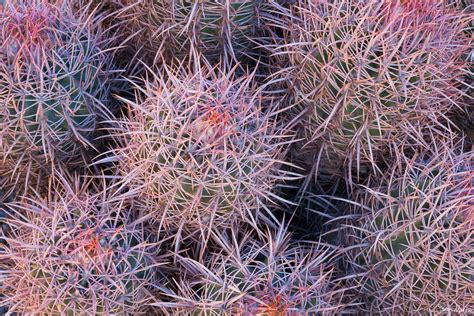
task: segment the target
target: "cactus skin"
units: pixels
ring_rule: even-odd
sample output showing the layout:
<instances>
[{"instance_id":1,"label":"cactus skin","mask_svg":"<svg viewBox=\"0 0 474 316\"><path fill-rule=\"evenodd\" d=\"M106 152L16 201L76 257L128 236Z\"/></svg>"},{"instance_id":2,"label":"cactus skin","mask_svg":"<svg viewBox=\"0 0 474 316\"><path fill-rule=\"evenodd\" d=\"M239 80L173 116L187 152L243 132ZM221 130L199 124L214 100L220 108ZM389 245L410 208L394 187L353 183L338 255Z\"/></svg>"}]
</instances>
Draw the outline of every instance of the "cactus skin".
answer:
<instances>
[{"instance_id":1,"label":"cactus skin","mask_svg":"<svg viewBox=\"0 0 474 316\"><path fill-rule=\"evenodd\" d=\"M395 170L371 184L371 190L363 189L355 199L359 205L353 207L353 212L359 215L359 220L351 224L344 235L353 237L349 242L351 250L349 264L364 277L354 278L361 287L361 292L366 294L369 312L383 312L389 314L414 314L426 312L441 313L448 310L469 312L474 306L472 300L474 290L472 286L474 271L472 264L474 257L474 223L473 208L474 158L473 153L458 155L447 149L426 161L426 155L421 155L416 159L408 160L404 171Z\"/></svg>"},{"instance_id":2,"label":"cactus skin","mask_svg":"<svg viewBox=\"0 0 474 316\"><path fill-rule=\"evenodd\" d=\"M397 150L402 145L417 145L424 141L418 137L420 127L442 130L441 118L454 107L462 104L462 90L459 86L460 79L467 70L467 63L459 58L469 48L470 40L463 32L468 19L462 13L444 9L443 5L428 1L411 1L407 2L370 0L362 1L348 0L326 1L301 0L291 7L289 22L282 26L286 31L285 40L287 44L280 48L271 47L276 57L287 56L288 65L276 74L277 78L284 77L292 88L296 115L301 115L300 132L303 141L300 148L313 154L313 161L309 162L310 166L321 162L320 169L331 175L339 171L330 164L325 171L324 159L339 163L339 168L344 168L350 177L357 176L357 180L369 172L380 172L379 166L388 152Z\"/></svg>"},{"instance_id":3,"label":"cactus skin","mask_svg":"<svg viewBox=\"0 0 474 316\"><path fill-rule=\"evenodd\" d=\"M42 199L33 197L20 203L9 204L8 216L4 221L10 228L8 234L1 234L0 239L4 243L0 245L0 260L2 268L2 293L5 297L0 305L9 308L10 312L24 314L57 315L96 315L127 314L139 312L153 297L147 288L155 286L160 282L156 267L163 262L159 253L159 243L152 241L143 226L132 221L120 203L112 203L108 193L104 190L77 185L56 185L52 187L52 198Z\"/></svg>"},{"instance_id":4,"label":"cactus skin","mask_svg":"<svg viewBox=\"0 0 474 316\"><path fill-rule=\"evenodd\" d=\"M182 268L184 278L178 282L181 286L179 292L171 295L174 300L174 304L168 304L175 314L210 315L296 315L321 312L336 312L341 309L340 301L343 291L338 292L332 278L331 258L332 251L316 243L291 241L289 234L281 228L276 231L269 231L258 236L241 229L234 230L235 233L214 235L212 239L216 241L216 250L212 251L201 261L194 261L188 258L178 258Z\"/></svg>"},{"instance_id":5,"label":"cactus skin","mask_svg":"<svg viewBox=\"0 0 474 316\"><path fill-rule=\"evenodd\" d=\"M95 147L93 139L99 120L107 118L110 114L107 108L112 70L110 54L100 48L106 43L96 21L84 15L74 16L67 3L55 6L38 1L31 3L21 3L7 6L2 13L0 26L2 30L0 58L1 87L0 102L0 142L2 159L18 170L22 164L31 172L41 169L51 161L74 165L86 165L88 151Z\"/></svg>"},{"instance_id":6,"label":"cactus skin","mask_svg":"<svg viewBox=\"0 0 474 316\"><path fill-rule=\"evenodd\" d=\"M234 64L239 61L245 56L251 55L258 29L258 18L259 2L246 0L193 1L181 0L176 1L164 0L146 0L142 4L131 7L131 11L135 13L136 20L131 22L137 24L135 28L143 31L139 42L145 46L145 51L152 59L157 54L164 54L169 57L178 60L185 58L193 59L196 52L203 55L207 61L214 64L222 60Z\"/></svg>"},{"instance_id":7,"label":"cactus skin","mask_svg":"<svg viewBox=\"0 0 474 316\"><path fill-rule=\"evenodd\" d=\"M145 95L132 102L128 101L130 119L117 122L118 129L113 138L118 141L117 150L112 150L105 161L116 161L117 167L125 185L129 187L130 194L137 194L137 203L144 213L168 228L184 227L193 232L201 228L225 226L238 218L255 224L259 219L264 219L268 213L261 212L267 203L274 201L273 189L278 180L292 178L280 169L287 142L291 140L286 129L276 125L273 98L257 90L251 74L236 78L234 70L224 73L217 69L202 68L195 72L184 68L170 69L166 67L163 73L155 75L154 81L145 82L145 87L136 87ZM265 106L268 110L263 112Z\"/></svg>"}]
</instances>

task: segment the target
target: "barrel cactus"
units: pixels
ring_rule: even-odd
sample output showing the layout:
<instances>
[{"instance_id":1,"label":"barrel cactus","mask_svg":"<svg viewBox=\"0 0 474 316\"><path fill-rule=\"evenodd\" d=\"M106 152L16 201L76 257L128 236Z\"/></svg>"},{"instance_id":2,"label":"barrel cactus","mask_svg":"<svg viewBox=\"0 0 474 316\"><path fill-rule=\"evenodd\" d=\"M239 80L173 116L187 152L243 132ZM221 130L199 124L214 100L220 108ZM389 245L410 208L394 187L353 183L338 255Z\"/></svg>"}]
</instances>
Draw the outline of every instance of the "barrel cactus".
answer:
<instances>
[{"instance_id":1,"label":"barrel cactus","mask_svg":"<svg viewBox=\"0 0 474 316\"><path fill-rule=\"evenodd\" d=\"M278 180L290 178L294 176L283 171L281 159L291 138L286 129L276 124L276 116L274 98L256 89L252 74L237 78L233 72L224 73L217 69L202 68L195 72L182 68L165 68L162 74L157 74L154 79L145 82L143 87L137 85L137 92L143 93L144 97L138 96L135 101L128 101L129 119L117 122L117 132L113 133L118 146L103 161L115 161L125 186L130 189L130 194L138 195L137 204L147 216L170 228L183 226L193 231L205 228L225 226L238 218L254 224L260 219L269 218L270 212L261 211L277 199L273 191Z\"/></svg>"},{"instance_id":2,"label":"barrel cactus","mask_svg":"<svg viewBox=\"0 0 474 316\"><path fill-rule=\"evenodd\" d=\"M159 254L159 243L151 239L142 225L132 221L122 203L112 203L109 195L102 190L95 192L75 186L53 186L50 200L31 197L20 203L9 204L6 218L2 220L10 229L0 236L1 244L0 260L2 268L2 298L0 305L9 308L9 312L23 314L60 315L95 315L128 314L140 312L146 303L152 301L153 296L149 290L160 283L160 275L157 270L157 266L164 263Z\"/></svg>"},{"instance_id":3,"label":"barrel cactus","mask_svg":"<svg viewBox=\"0 0 474 316\"><path fill-rule=\"evenodd\" d=\"M474 307L472 299L474 292L472 285L474 274L473 262L474 258L474 220L473 211L474 155L470 154L457 155L448 150L433 157L421 156L414 160L408 160L404 171L395 170L371 184L370 190L363 190L356 196L357 206L353 207L354 214L360 216L356 223L348 224L349 230L344 233L350 243L350 264L360 278L353 278L361 287L361 292L367 294L367 305L371 312L381 312L395 314L414 314L429 311L437 314L452 313L469 313Z\"/></svg>"},{"instance_id":4,"label":"barrel cactus","mask_svg":"<svg viewBox=\"0 0 474 316\"><path fill-rule=\"evenodd\" d=\"M84 164L87 160L88 151L95 148L94 137L100 120L108 118L111 111L107 110L111 80L114 74L109 53L101 48L106 46L107 39L104 38L97 21L85 15L73 15L72 10L66 1L60 5L50 5L43 1L24 2L20 1L16 4L10 4L2 11L0 26L1 30L0 67L1 78L0 105L0 152L2 160L10 164L10 169L18 171L21 165L32 173L53 161L74 165Z\"/></svg>"},{"instance_id":5,"label":"barrel cactus","mask_svg":"<svg viewBox=\"0 0 474 316\"><path fill-rule=\"evenodd\" d=\"M471 38L463 32L468 20L466 15L458 11L447 9L438 1L401 1L357 0L317 1L301 0L289 6L287 22L282 25L285 43L282 47L269 47L277 57L286 56L287 63L275 76L288 81L296 116L300 117L300 133L303 140L298 148L312 153L311 166L319 163L319 169L330 175L344 169L350 177L359 179L371 171L379 172L384 156L391 158L400 145L417 145L422 142L420 129L429 128L435 133L443 130L444 115L454 107L463 105L461 79L468 69L468 63L461 58L471 44ZM324 160L333 162L325 170ZM333 167L334 162L339 162L338 166Z\"/></svg>"},{"instance_id":6,"label":"barrel cactus","mask_svg":"<svg viewBox=\"0 0 474 316\"><path fill-rule=\"evenodd\" d=\"M219 62L220 60L232 62L240 61L245 56L251 55L258 32L258 22L259 2L246 0L193 1L181 0L177 1L163 0L147 0L131 7L131 11L135 13L136 19L129 23L142 34L140 42L144 44L145 50L151 58L158 54L166 53L168 57L176 57L180 60L187 57L193 58L192 52L197 52L205 57L211 63Z\"/></svg>"},{"instance_id":7,"label":"barrel cactus","mask_svg":"<svg viewBox=\"0 0 474 316\"><path fill-rule=\"evenodd\" d=\"M212 252L200 262L181 257L179 261L183 268L185 278L179 282L181 286L178 293L172 293L173 304L166 303L176 314L211 315L292 315L335 312L345 305L342 303L343 289L338 289L332 278L331 257L332 251L317 243L292 241L291 236L283 229L267 232L258 236L240 229L236 233L226 236L222 233L214 236L218 250Z\"/></svg>"}]
</instances>

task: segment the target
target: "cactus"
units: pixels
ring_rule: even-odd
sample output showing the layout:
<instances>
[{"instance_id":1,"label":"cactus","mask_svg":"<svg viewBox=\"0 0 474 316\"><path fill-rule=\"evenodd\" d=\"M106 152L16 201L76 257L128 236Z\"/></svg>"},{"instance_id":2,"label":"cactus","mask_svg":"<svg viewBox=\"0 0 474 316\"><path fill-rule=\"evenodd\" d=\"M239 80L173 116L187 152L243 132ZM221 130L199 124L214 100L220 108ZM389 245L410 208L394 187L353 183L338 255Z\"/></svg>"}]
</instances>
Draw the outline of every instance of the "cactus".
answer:
<instances>
[{"instance_id":1,"label":"cactus","mask_svg":"<svg viewBox=\"0 0 474 316\"><path fill-rule=\"evenodd\" d=\"M473 307L472 301L473 293L472 282L474 275L472 264L474 257L473 243L474 225L472 202L474 198L473 184L474 156L470 154L458 155L447 149L428 159L426 155L407 161L405 168L401 173L398 168L372 184L370 189L361 191L356 198L357 205L353 207L353 212L361 217L354 223L348 226L350 231L345 233L349 240L351 249L350 263L362 277L354 279L362 286L361 292L366 294L370 311L382 311L394 314L410 314L428 311L439 313L450 311L470 311Z\"/></svg>"},{"instance_id":2,"label":"cactus","mask_svg":"<svg viewBox=\"0 0 474 316\"><path fill-rule=\"evenodd\" d=\"M157 54L165 53L170 57L175 57L179 60L188 57L193 58L191 51L196 51L204 56L210 63L215 63L221 60L234 63L242 60L242 57L251 55L258 32L258 17L259 3L255 1L243 0L201 1L193 1L181 0L177 1L161 0L146 0L142 4L132 6L130 10L136 14L135 26L142 34L139 42L145 46L145 51L153 58Z\"/></svg>"},{"instance_id":3,"label":"cactus","mask_svg":"<svg viewBox=\"0 0 474 316\"><path fill-rule=\"evenodd\" d=\"M274 123L278 112L271 111L275 106L273 98L256 89L252 74L237 78L233 70L224 74L218 69L202 68L194 73L184 68L170 69L166 67L162 74L157 74L153 81L145 82L145 87L137 87L145 96L132 101L123 100L128 103L130 119L117 122L118 130L114 134L118 149L111 151L104 161L115 161L124 183L132 193L138 195L137 202L146 214L169 228L184 226L194 232L197 228L225 225L238 218L253 223L270 216L270 212L260 212L276 198L272 191L278 180L292 178L279 168L284 163L281 159L291 138L287 131Z\"/></svg>"},{"instance_id":4,"label":"cactus","mask_svg":"<svg viewBox=\"0 0 474 316\"><path fill-rule=\"evenodd\" d=\"M122 203L112 203L109 193L86 186L59 184L52 186L51 197L46 199L31 197L19 203L9 204L8 215L4 222L10 227L8 234L2 234L0 238L3 242L0 254L2 269L2 293L5 297L0 305L9 308L11 313L55 315L93 315L126 314L138 312L154 298L147 288L156 286L160 282L157 266L164 263L159 254L159 243L153 242L142 225L131 220Z\"/></svg>"},{"instance_id":5,"label":"cactus","mask_svg":"<svg viewBox=\"0 0 474 316\"><path fill-rule=\"evenodd\" d=\"M310 166L321 162L320 169L329 174L335 174L343 167L350 179L355 175L358 180L370 172L381 172L380 167L387 153L398 149L400 145L417 145L423 141L418 135L420 129L429 127L434 131L443 130L442 117L454 107L462 104L462 91L459 85L460 79L467 70L467 63L459 58L470 47L470 40L463 32L467 22L467 16L453 10L446 10L444 6L433 1L384 1L372 0L362 1L348 0L326 1L310 1L302 0L292 6L284 27L286 44L281 47L269 47L277 57L287 56L288 64L274 76L273 80L283 77L292 89L295 114L301 117L300 134L304 140L299 147L300 151L306 149L313 157ZM325 169L324 160L328 160L332 163ZM334 169L331 165L338 161L340 165Z\"/></svg>"},{"instance_id":6,"label":"cactus","mask_svg":"<svg viewBox=\"0 0 474 316\"><path fill-rule=\"evenodd\" d=\"M281 228L277 231L271 231L257 236L245 231L230 235L221 234L213 236L218 250L211 252L201 262L182 257L177 260L182 264L185 278L180 281L179 293L170 294L174 300L174 304L168 304L176 314L209 315L296 315L339 311L343 305L340 300L344 291L337 288L332 279L331 259L332 251L316 243L291 241L289 234Z\"/></svg>"},{"instance_id":7,"label":"cactus","mask_svg":"<svg viewBox=\"0 0 474 316\"><path fill-rule=\"evenodd\" d=\"M109 53L99 48L107 43L97 25L98 21L91 19L84 15L74 16L67 3L56 6L37 1L27 4L22 2L15 5L8 5L2 13L0 26L2 36L0 58L1 87L0 100L0 142L2 159L11 165L18 171L20 165L26 165L30 172L43 168L48 162L56 161L72 165L87 164L87 153L89 149L95 148L94 137L99 121L108 117L110 113L108 109L110 81L113 74Z\"/></svg>"}]
</instances>

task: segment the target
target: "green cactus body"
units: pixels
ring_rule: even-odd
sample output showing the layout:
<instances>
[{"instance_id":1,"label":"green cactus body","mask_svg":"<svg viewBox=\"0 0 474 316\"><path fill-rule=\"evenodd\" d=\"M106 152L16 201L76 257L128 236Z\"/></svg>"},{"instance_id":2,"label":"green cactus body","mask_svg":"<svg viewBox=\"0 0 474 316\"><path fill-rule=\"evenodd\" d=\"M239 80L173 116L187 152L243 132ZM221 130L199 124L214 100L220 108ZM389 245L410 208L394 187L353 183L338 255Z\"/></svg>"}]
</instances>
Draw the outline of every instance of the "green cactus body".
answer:
<instances>
[{"instance_id":1,"label":"green cactus body","mask_svg":"<svg viewBox=\"0 0 474 316\"><path fill-rule=\"evenodd\" d=\"M459 58L469 46L469 38L462 33L466 23L463 15L445 9L439 4L422 2L410 4L374 1L363 1L339 0L328 3L301 0L291 10L294 17L282 25L287 35L284 39L287 45L271 49L278 57L282 55L287 57L288 70L280 70L277 74L289 81L296 104L292 116L300 118L301 148L310 152L319 151L337 161L349 175L363 173L367 170L379 171L380 162L385 160L383 154L405 140L416 146L423 140L412 140L408 137L417 134L409 130L412 126L426 126L441 125L436 118L450 111L453 104L462 98L462 91L454 78L461 78L467 70L467 63L459 62ZM338 174L330 164L320 166L321 171L328 174ZM309 161L310 168L315 162Z\"/></svg>"},{"instance_id":2,"label":"green cactus body","mask_svg":"<svg viewBox=\"0 0 474 316\"><path fill-rule=\"evenodd\" d=\"M434 171L427 176L421 175L420 179L402 188L392 190L390 196L394 199L399 199L401 203L405 202L415 205L417 209L415 213L408 213L402 206L395 204L384 210L382 214L374 218L377 230L390 232L392 236L386 240L380 250L383 260L390 260L401 253L412 245L416 245L424 228L429 227L433 216L430 211L434 207L441 205L442 200L438 201L437 205L432 205L428 202L420 203L421 198L414 198L431 187L436 186L437 177L440 172ZM379 258L373 257L373 263L379 262ZM399 233L397 227L404 227Z\"/></svg>"},{"instance_id":3,"label":"green cactus body","mask_svg":"<svg viewBox=\"0 0 474 316\"><path fill-rule=\"evenodd\" d=\"M394 81L398 80L401 75L400 70L397 66L384 68L386 62L383 51L373 51L362 64L356 64L358 60L355 56L349 56L346 60L343 54L349 49L342 47L345 38L360 36L364 41L354 43L352 48L354 51L367 49L371 35L370 31L363 35L357 34L361 30L351 26L345 26L343 31L338 32L332 29L322 36L327 39L334 32L334 44L323 47L321 52L315 52L312 58L306 58L300 62L301 73L318 75L303 77L301 84L301 91L304 95L299 97L304 100L310 98L314 104L315 110L308 116L306 124L310 126L322 126L330 117L331 113L341 100L347 96L346 102L342 102L341 114L334 123L333 138L338 139L334 144L343 154L348 151L352 141L367 123L367 136L374 140L383 139L385 132L386 126L395 120L407 110L396 108L401 101L397 93L404 88L402 84L395 86L382 86L377 83L383 80L379 76L388 76ZM419 82L418 75L411 75L410 70L406 69L406 74L411 85L414 90ZM403 100L404 106L409 107L415 107L415 100ZM322 90L318 96L306 96L315 93L314 86L320 86ZM379 106L383 108L378 115L374 118L373 110Z\"/></svg>"},{"instance_id":4,"label":"green cactus body","mask_svg":"<svg viewBox=\"0 0 474 316\"><path fill-rule=\"evenodd\" d=\"M191 171L188 170L189 166L194 164L203 165L215 158L212 151L205 150L209 143L201 140L190 133L179 135L179 139L186 140L182 142L170 142L164 139L162 143L152 147L157 153L153 160L151 169L153 173L158 173L162 172L165 166L172 167L171 176L176 179L181 179L172 186L178 185L174 199L174 206L183 211L189 208L191 204L197 200L198 204L205 208L215 208L219 214L224 216L232 211L236 202L245 200L245 196L240 196L234 185L242 178L247 179L251 177L253 171L261 167L261 164L250 159L246 160L245 159L233 162L233 158L230 158L223 168L227 174L223 176L218 173L221 171L211 170L198 177ZM157 132L153 125L158 124L153 117L146 117L149 134L153 134ZM154 189L158 192L167 192L173 189L172 187L161 187L155 184ZM250 146L252 152L258 153L257 144L254 146ZM170 157L182 157L182 160L171 160ZM190 154L190 148L194 149L195 154ZM177 139L178 135L176 134L171 137ZM158 119L165 119L161 114ZM214 126L219 130L220 126ZM166 151L162 150L167 146ZM170 162L174 165L169 166ZM145 151L142 155L146 155ZM204 187L201 183L205 183Z\"/></svg>"},{"instance_id":5,"label":"green cactus body","mask_svg":"<svg viewBox=\"0 0 474 316\"><path fill-rule=\"evenodd\" d=\"M217 213L225 217L233 211L236 203L242 203L248 200L239 190L238 185L239 179L250 179L253 171L264 166L260 163L250 160L244 160L233 161L233 158L229 158L227 163L222 166L222 171L218 170L210 170L197 177L193 170L189 171L189 166L196 165L204 165L216 158L213 155L213 151L209 151L205 149L208 144L198 141L190 135L180 135L180 139L187 139L186 142L179 143L177 147L169 144L174 149L156 157L157 162L152 169L156 174L162 172L164 167L171 167L174 171L170 171L170 176L176 179L180 179L174 185L178 185L171 207L175 207L179 210L184 211L190 208L192 204L198 202L199 208L210 209L215 209ZM155 191L164 193L174 189L171 187L166 187L154 186ZM170 166L170 157L180 156L182 160L176 161ZM195 148L195 154L190 154L188 149L192 147ZM225 171L225 175L219 173ZM192 221L196 219L188 219Z\"/></svg>"},{"instance_id":6,"label":"green cactus body","mask_svg":"<svg viewBox=\"0 0 474 316\"><path fill-rule=\"evenodd\" d=\"M190 231L213 222L217 225L227 225L240 216L245 220L255 222L255 215L265 219L265 214L257 213L260 201L271 200L273 186L276 180L273 176L279 169L282 162L280 158L286 147L276 145L286 132L279 129L274 120L262 111L262 106L271 100L253 90L253 82L245 77L232 78L229 74L217 77L204 67L201 73L182 74L183 69L174 70L158 87L148 86L147 98L131 105L131 121L120 122L122 128L117 132L123 134L122 129L129 130L130 137L120 144L121 148L113 153L119 162L119 169L128 185L140 195L145 212L153 211L159 219L165 213L176 220L168 221L170 228L182 223Z\"/></svg>"},{"instance_id":7,"label":"green cactus body","mask_svg":"<svg viewBox=\"0 0 474 316\"><path fill-rule=\"evenodd\" d=\"M230 38L225 38L225 25L227 17L222 15L222 9L209 2L204 8L201 23L195 27L200 31L201 44L205 55L214 56L218 56L222 50L222 46L226 46L231 45L231 50L240 53L246 53L246 49L250 46L250 38L253 32L255 13L255 1L238 1L229 3L230 10L229 15L230 21L228 21L230 28L234 30L232 34L230 34ZM227 39L228 43L224 43Z\"/></svg>"},{"instance_id":8,"label":"green cactus body","mask_svg":"<svg viewBox=\"0 0 474 316\"><path fill-rule=\"evenodd\" d=\"M144 28L148 31L146 36L154 38L150 43L148 49L154 57L157 48L161 47L172 55L180 59L188 57L190 53L190 49L194 49L201 53L209 62L217 62L222 58L229 61L241 61L243 56L252 54L253 40L256 35L256 19L257 5L255 1L241 0L207 1L191 1L181 0L177 1L161 0L151 0L143 6L135 9L150 14Z\"/></svg>"},{"instance_id":9,"label":"green cactus body","mask_svg":"<svg viewBox=\"0 0 474 316\"><path fill-rule=\"evenodd\" d=\"M375 308L394 308L398 311L412 312L429 309L434 310L440 306L451 306L455 297L457 306L468 306L472 292L468 285L472 282L473 272L469 267L474 257L472 245L473 223L469 215L472 211L472 163L469 154L454 157L442 153L427 161L408 161L402 174L395 170L384 179L396 179L388 186L384 185L374 192L362 192L359 201L370 208L368 212L357 210L362 216L359 223L360 228L353 230L355 236L361 237L359 241L368 245L355 255L355 263L367 272L366 278L361 283L370 296Z\"/></svg>"},{"instance_id":10,"label":"green cactus body","mask_svg":"<svg viewBox=\"0 0 474 316\"><path fill-rule=\"evenodd\" d=\"M36 163L38 169L46 161L54 160L73 164L84 163L85 153L95 146L93 140L99 120L107 118L110 110L105 109L108 103L111 72L110 56L101 50L95 42L100 39L95 34L97 25L80 26L73 16L68 15L68 8L40 5L28 8L18 5L4 12L2 18L6 20L4 29L18 29L18 34L23 31L25 37L31 36L31 48L14 44L23 38L19 35L5 38L2 54L3 71L5 75L5 91L1 99L3 109L0 117L5 129L2 134L5 146L14 146L8 158L13 160L24 157ZM22 15L23 19L15 20L15 14Z\"/></svg>"},{"instance_id":11,"label":"green cactus body","mask_svg":"<svg viewBox=\"0 0 474 316\"><path fill-rule=\"evenodd\" d=\"M95 129L96 115L91 107L90 92L97 94L100 90L98 72L90 72L85 69L76 71L73 75L67 74L68 70L60 68L56 66L54 70L54 76L58 78L50 79L52 89L48 91L46 95L42 93L27 95L21 99L18 98L16 104L20 105L19 111L14 107L9 108L9 114L13 116L12 120L19 115L23 114L25 124L32 143L37 147L41 148L44 136L41 132L40 119L38 111L41 106L47 127L58 135L68 135L66 141L57 143L58 150L65 151L74 147L74 134L73 130L76 130L86 138L89 133ZM91 87L81 87L81 82L87 82L89 77L96 79ZM31 87L33 92L38 91L40 88L33 82ZM48 98L53 91L53 97L42 101L43 97ZM41 150L39 154L44 154Z\"/></svg>"}]
</instances>

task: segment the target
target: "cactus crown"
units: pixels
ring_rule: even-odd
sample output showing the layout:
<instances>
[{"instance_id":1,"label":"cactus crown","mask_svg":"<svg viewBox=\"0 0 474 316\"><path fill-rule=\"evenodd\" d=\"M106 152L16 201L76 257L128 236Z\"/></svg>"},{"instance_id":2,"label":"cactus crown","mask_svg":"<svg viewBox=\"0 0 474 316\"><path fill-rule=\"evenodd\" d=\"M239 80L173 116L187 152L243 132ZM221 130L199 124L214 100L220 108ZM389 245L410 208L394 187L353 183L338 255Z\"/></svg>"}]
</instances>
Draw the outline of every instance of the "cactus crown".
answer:
<instances>
[{"instance_id":1,"label":"cactus crown","mask_svg":"<svg viewBox=\"0 0 474 316\"><path fill-rule=\"evenodd\" d=\"M227 222L239 216L243 219L254 222L262 202L274 199L272 191L276 181L275 175L279 173L280 158L285 149L280 144L285 141L285 135L275 123L275 117L262 111L265 106L273 106L273 100L256 90L251 75L235 78L233 71L223 75L220 70L203 68L191 75L185 68L175 69L166 69L166 74L155 78L155 82L148 82L142 90L146 97L129 103L131 121L119 122L120 149L113 152L125 182L135 192L139 192L144 206L150 209L157 203L166 209L155 214L160 218L164 212L176 222L185 221L191 227Z\"/></svg>"},{"instance_id":2,"label":"cactus crown","mask_svg":"<svg viewBox=\"0 0 474 316\"><path fill-rule=\"evenodd\" d=\"M26 199L22 202L9 205L8 215L4 221L11 229L0 237L3 241L1 259L5 278L3 285L5 298L1 304L10 307L10 312L76 315L138 312L144 304L153 298L146 288L159 281L156 267L160 261L158 254L159 245L147 237L142 224L136 224L128 218L120 203L110 203L103 192L93 193L95 188L80 188L76 186L55 185L56 194L52 200L44 200L37 198Z\"/></svg>"}]
</instances>

